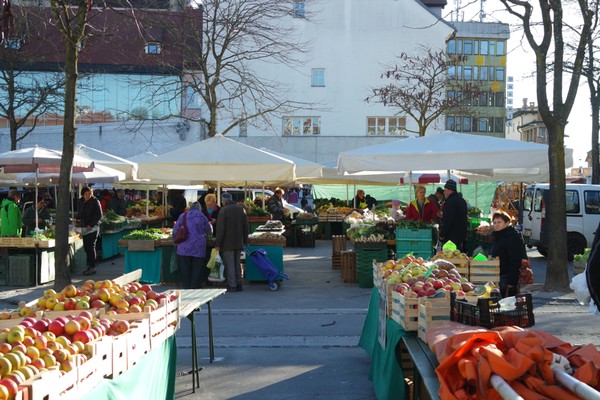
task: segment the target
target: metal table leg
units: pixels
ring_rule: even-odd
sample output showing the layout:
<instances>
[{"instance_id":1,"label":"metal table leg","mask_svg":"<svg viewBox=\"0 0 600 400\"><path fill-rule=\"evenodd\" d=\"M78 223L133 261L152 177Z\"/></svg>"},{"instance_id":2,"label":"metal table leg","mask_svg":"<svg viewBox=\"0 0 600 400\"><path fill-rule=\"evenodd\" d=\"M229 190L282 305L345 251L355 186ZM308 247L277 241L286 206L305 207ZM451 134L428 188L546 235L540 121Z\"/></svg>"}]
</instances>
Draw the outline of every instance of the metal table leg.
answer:
<instances>
[{"instance_id":1,"label":"metal table leg","mask_svg":"<svg viewBox=\"0 0 600 400\"><path fill-rule=\"evenodd\" d=\"M214 346L213 331L212 316L211 305L212 301L208 301L210 302L207 302L208 318L209 340L209 357L210 363L212 363L214 359Z\"/></svg>"},{"instance_id":2,"label":"metal table leg","mask_svg":"<svg viewBox=\"0 0 600 400\"><path fill-rule=\"evenodd\" d=\"M195 319L194 315L196 311L200 311L197 309L188 314L188 318L191 322L191 329L192 351L192 372L193 384L192 391L194 394L197 386L199 389L199 370L197 350L196 333Z\"/></svg>"}]
</instances>

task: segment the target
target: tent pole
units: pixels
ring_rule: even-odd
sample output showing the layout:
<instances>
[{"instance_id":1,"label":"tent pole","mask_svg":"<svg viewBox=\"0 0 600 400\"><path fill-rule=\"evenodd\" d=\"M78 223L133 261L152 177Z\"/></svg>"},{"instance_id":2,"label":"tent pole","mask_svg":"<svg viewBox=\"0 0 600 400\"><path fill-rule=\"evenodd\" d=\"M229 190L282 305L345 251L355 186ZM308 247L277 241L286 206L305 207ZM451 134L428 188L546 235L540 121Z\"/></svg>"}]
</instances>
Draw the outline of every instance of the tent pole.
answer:
<instances>
[{"instance_id":1,"label":"tent pole","mask_svg":"<svg viewBox=\"0 0 600 400\"><path fill-rule=\"evenodd\" d=\"M221 207L221 185L220 181L217 181L217 199L219 207Z\"/></svg>"},{"instance_id":2,"label":"tent pole","mask_svg":"<svg viewBox=\"0 0 600 400\"><path fill-rule=\"evenodd\" d=\"M37 206L38 198L38 180L39 166L36 166L35 185L35 196L34 201L32 206L34 207L35 211L35 223L36 243L37 241L37 234L39 227L38 223L39 213ZM36 284L37 286L37 282L36 280ZM28 234L28 232L25 233Z\"/></svg>"},{"instance_id":3,"label":"tent pole","mask_svg":"<svg viewBox=\"0 0 600 400\"><path fill-rule=\"evenodd\" d=\"M265 183L266 182L262 181L262 197L261 195L262 201L262 207L264 210L265 206Z\"/></svg>"}]
</instances>

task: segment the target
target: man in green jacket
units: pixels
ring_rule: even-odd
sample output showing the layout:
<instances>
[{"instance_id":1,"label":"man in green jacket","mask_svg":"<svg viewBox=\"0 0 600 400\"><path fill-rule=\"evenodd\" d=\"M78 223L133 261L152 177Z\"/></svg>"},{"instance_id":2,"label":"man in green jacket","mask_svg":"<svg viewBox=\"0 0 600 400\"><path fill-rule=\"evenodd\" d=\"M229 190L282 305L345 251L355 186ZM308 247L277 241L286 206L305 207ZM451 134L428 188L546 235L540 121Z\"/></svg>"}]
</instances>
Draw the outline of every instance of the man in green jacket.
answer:
<instances>
[{"instance_id":1,"label":"man in green jacket","mask_svg":"<svg viewBox=\"0 0 600 400\"><path fill-rule=\"evenodd\" d=\"M20 237L22 229L22 214L18 204L21 198L20 193L16 190L10 190L8 196L4 199L0 205L0 236L5 237Z\"/></svg>"}]
</instances>

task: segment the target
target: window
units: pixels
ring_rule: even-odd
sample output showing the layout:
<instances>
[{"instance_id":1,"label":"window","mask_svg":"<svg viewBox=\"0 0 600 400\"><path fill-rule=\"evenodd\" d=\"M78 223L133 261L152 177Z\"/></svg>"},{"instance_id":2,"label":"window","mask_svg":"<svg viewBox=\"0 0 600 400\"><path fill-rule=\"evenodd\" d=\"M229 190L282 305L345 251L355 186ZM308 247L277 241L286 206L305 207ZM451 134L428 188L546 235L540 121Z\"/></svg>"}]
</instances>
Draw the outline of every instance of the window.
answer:
<instances>
[{"instance_id":1,"label":"window","mask_svg":"<svg viewBox=\"0 0 600 400\"><path fill-rule=\"evenodd\" d=\"M489 42L485 40L481 40L483 41L480 41L480 54L483 55L488 55L488 44Z\"/></svg>"},{"instance_id":2,"label":"window","mask_svg":"<svg viewBox=\"0 0 600 400\"><path fill-rule=\"evenodd\" d=\"M526 189L523 196L523 211L530 211L532 210L533 196L533 190L529 189Z\"/></svg>"},{"instance_id":3,"label":"window","mask_svg":"<svg viewBox=\"0 0 600 400\"><path fill-rule=\"evenodd\" d=\"M311 86L314 87L325 87L325 69L323 68L313 68L311 71Z\"/></svg>"},{"instance_id":4,"label":"window","mask_svg":"<svg viewBox=\"0 0 600 400\"><path fill-rule=\"evenodd\" d=\"M473 44L472 40L464 40L463 44L464 50L464 54L467 55L472 55L473 53Z\"/></svg>"},{"instance_id":5,"label":"window","mask_svg":"<svg viewBox=\"0 0 600 400\"><path fill-rule=\"evenodd\" d=\"M479 41L477 40L474 41L473 53L474 55L478 55L479 53Z\"/></svg>"},{"instance_id":6,"label":"window","mask_svg":"<svg viewBox=\"0 0 600 400\"><path fill-rule=\"evenodd\" d=\"M449 66L447 71L449 80L450 79L455 79L457 78L456 73L456 67L454 66Z\"/></svg>"},{"instance_id":7,"label":"window","mask_svg":"<svg viewBox=\"0 0 600 400\"><path fill-rule=\"evenodd\" d=\"M566 193L566 212L569 213L578 213L580 212L580 208L579 195L578 191L572 190L567 190Z\"/></svg>"},{"instance_id":8,"label":"window","mask_svg":"<svg viewBox=\"0 0 600 400\"><path fill-rule=\"evenodd\" d=\"M487 66L481 66L480 69L480 80L482 81L486 81L488 78L488 70Z\"/></svg>"},{"instance_id":9,"label":"window","mask_svg":"<svg viewBox=\"0 0 600 400\"><path fill-rule=\"evenodd\" d=\"M457 54L463 54L463 41L461 40L457 40Z\"/></svg>"},{"instance_id":10,"label":"window","mask_svg":"<svg viewBox=\"0 0 600 400\"><path fill-rule=\"evenodd\" d=\"M23 43L21 39L12 38L8 38L2 42L3 47L7 49L18 50L21 48Z\"/></svg>"},{"instance_id":11,"label":"window","mask_svg":"<svg viewBox=\"0 0 600 400\"><path fill-rule=\"evenodd\" d=\"M194 87L190 86L188 86L187 85L185 94L186 96L186 108L198 108L199 106L199 100L198 102L199 97L197 92Z\"/></svg>"},{"instance_id":12,"label":"window","mask_svg":"<svg viewBox=\"0 0 600 400\"><path fill-rule=\"evenodd\" d=\"M477 66L473 66L473 80L479 80L479 67Z\"/></svg>"},{"instance_id":13,"label":"window","mask_svg":"<svg viewBox=\"0 0 600 400\"><path fill-rule=\"evenodd\" d=\"M493 81L495 77L495 67L491 66L490 66L488 68L488 77L489 81Z\"/></svg>"},{"instance_id":14,"label":"window","mask_svg":"<svg viewBox=\"0 0 600 400\"><path fill-rule=\"evenodd\" d=\"M504 67L496 67L495 70L495 80L498 81L504 81L505 77L505 71Z\"/></svg>"},{"instance_id":15,"label":"window","mask_svg":"<svg viewBox=\"0 0 600 400\"><path fill-rule=\"evenodd\" d=\"M145 51L146 54L152 54L156 55L161 53L161 44L157 42L150 42L146 44Z\"/></svg>"},{"instance_id":16,"label":"window","mask_svg":"<svg viewBox=\"0 0 600 400\"><path fill-rule=\"evenodd\" d=\"M504 93L502 92L498 92L496 93L495 94L495 106L498 107L504 107Z\"/></svg>"},{"instance_id":17,"label":"window","mask_svg":"<svg viewBox=\"0 0 600 400\"><path fill-rule=\"evenodd\" d=\"M505 55L505 42L498 41L496 47L496 54L499 56Z\"/></svg>"},{"instance_id":18,"label":"window","mask_svg":"<svg viewBox=\"0 0 600 400\"><path fill-rule=\"evenodd\" d=\"M455 122L454 116L447 116L446 119L446 129L449 130L454 130Z\"/></svg>"},{"instance_id":19,"label":"window","mask_svg":"<svg viewBox=\"0 0 600 400\"><path fill-rule=\"evenodd\" d=\"M495 117L494 120L494 132L497 133L503 133L504 131L504 123L505 125L504 118L502 117Z\"/></svg>"},{"instance_id":20,"label":"window","mask_svg":"<svg viewBox=\"0 0 600 400\"><path fill-rule=\"evenodd\" d=\"M401 117L396 116L392 117L367 117L367 135L372 136L378 135L379 136L390 135L394 136L399 135L403 135L405 131L406 127L406 117L401 116Z\"/></svg>"},{"instance_id":21,"label":"window","mask_svg":"<svg viewBox=\"0 0 600 400\"><path fill-rule=\"evenodd\" d=\"M306 135L313 135L320 134L320 117L284 117L283 120L284 129L283 134L286 136L295 135L293 136Z\"/></svg>"},{"instance_id":22,"label":"window","mask_svg":"<svg viewBox=\"0 0 600 400\"><path fill-rule=\"evenodd\" d=\"M496 54L496 42L494 41L489 41L489 55L493 55L492 56Z\"/></svg>"},{"instance_id":23,"label":"window","mask_svg":"<svg viewBox=\"0 0 600 400\"><path fill-rule=\"evenodd\" d=\"M464 69L464 74L463 79L466 80L472 80L473 78L473 67L471 66L465 66Z\"/></svg>"},{"instance_id":24,"label":"window","mask_svg":"<svg viewBox=\"0 0 600 400\"><path fill-rule=\"evenodd\" d=\"M452 39L453 40L449 40L447 46L449 55L450 54L456 54L456 40Z\"/></svg>"},{"instance_id":25,"label":"window","mask_svg":"<svg viewBox=\"0 0 600 400\"><path fill-rule=\"evenodd\" d=\"M600 214L600 191L584 191L585 211L588 214Z\"/></svg>"},{"instance_id":26,"label":"window","mask_svg":"<svg viewBox=\"0 0 600 400\"><path fill-rule=\"evenodd\" d=\"M485 118L479 118L479 127L478 131L481 132L487 132L488 130L488 120Z\"/></svg>"},{"instance_id":27,"label":"window","mask_svg":"<svg viewBox=\"0 0 600 400\"><path fill-rule=\"evenodd\" d=\"M294 11L293 16L296 18L304 18L305 16L305 1L303 0L295 0L294 3Z\"/></svg>"},{"instance_id":28,"label":"window","mask_svg":"<svg viewBox=\"0 0 600 400\"><path fill-rule=\"evenodd\" d=\"M471 132L472 125L472 117L468 116L464 116L463 119L463 132Z\"/></svg>"}]
</instances>

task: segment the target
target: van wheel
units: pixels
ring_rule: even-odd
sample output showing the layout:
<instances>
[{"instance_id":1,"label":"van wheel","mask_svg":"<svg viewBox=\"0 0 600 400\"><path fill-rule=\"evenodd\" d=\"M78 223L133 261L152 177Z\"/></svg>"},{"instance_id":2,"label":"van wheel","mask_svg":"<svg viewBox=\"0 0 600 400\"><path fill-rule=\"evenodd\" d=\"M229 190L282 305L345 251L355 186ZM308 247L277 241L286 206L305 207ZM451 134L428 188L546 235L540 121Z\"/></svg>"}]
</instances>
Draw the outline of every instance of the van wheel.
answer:
<instances>
[{"instance_id":1,"label":"van wheel","mask_svg":"<svg viewBox=\"0 0 600 400\"><path fill-rule=\"evenodd\" d=\"M580 235L576 234L568 234L567 243L567 251L568 261L573 261L575 254L583 254L585 250L586 246L586 242L584 238Z\"/></svg>"}]
</instances>

